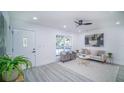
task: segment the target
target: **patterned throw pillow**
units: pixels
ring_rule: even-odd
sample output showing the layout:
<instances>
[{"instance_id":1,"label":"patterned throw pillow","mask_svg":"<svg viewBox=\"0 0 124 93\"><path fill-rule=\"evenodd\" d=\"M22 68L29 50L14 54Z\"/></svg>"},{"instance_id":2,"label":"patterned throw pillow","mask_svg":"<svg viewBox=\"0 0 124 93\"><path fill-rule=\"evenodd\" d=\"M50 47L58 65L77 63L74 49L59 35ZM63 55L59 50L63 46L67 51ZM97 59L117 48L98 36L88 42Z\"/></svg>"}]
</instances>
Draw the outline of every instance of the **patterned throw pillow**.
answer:
<instances>
[{"instance_id":1,"label":"patterned throw pillow","mask_svg":"<svg viewBox=\"0 0 124 93\"><path fill-rule=\"evenodd\" d=\"M88 54L88 50L86 49L82 49L82 52L80 53L84 54Z\"/></svg>"}]
</instances>

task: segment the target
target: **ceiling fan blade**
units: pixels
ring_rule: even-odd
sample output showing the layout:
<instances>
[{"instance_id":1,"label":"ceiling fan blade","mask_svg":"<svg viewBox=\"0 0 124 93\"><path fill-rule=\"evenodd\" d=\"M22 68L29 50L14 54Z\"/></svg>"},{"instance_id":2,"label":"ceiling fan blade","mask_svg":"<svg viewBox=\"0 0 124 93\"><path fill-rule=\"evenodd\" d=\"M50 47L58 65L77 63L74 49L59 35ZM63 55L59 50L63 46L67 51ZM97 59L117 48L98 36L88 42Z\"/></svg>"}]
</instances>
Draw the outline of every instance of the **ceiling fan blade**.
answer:
<instances>
[{"instance_id":1,"label":"ceiling fan blade","mask_svg":"<svg viewBox=\"0 0 124 93\"><path fill-rule=\"evenodd\" d=\"M93 23L83 23L83 25L91 25Z\"/></svg>"},{"instance_id":2,"label":"ceiling fan blade","mask_svg":"<svg viewBox=\"0 0 124 93\"><path fill-rule=\"evenodd\" d=\"M80 24L76 25L76 27L82 26L84 24L78 25Z\"/></svg>"},{"instance_id":3,"label":"ceiling fan blade","mask_svg":"<svg viewBox=\"0 0 124 93\"><path fill-rule=\"evenodd\" d=\"M78 24L80 23L76 21L75 21L74 22Z\"/></svg>"}]
</instances>

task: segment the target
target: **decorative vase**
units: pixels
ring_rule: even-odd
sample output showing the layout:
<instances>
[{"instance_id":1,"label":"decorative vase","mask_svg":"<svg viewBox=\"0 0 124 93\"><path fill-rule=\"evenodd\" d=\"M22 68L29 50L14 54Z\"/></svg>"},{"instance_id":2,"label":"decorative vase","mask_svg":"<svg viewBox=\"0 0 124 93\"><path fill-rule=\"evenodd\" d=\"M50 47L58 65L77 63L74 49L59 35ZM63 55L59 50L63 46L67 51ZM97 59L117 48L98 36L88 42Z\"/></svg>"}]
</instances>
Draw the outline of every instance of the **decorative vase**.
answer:
<instances>
[{"instance_id":1,"label":"decorative vase","mask_svg":"<svg viewBox=\"0 0 124 93\"><path fill-rule=\"evenodd\" d=\"M5 81L9 82L14 81L18 78L19 74L16 70L12 70L12 74L11 72L10 76L8 71L5 71L2 77L2 80Z\"/></svg>"}]
</instances>

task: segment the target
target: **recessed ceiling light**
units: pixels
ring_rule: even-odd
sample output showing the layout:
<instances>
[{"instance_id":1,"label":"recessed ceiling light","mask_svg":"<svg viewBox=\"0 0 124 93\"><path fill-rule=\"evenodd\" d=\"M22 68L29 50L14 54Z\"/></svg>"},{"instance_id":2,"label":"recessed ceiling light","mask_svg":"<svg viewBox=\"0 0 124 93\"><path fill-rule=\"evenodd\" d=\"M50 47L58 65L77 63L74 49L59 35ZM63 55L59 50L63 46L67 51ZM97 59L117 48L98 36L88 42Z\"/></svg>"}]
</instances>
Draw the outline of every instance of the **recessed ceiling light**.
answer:
<instances>
[{"instance_id":1,"label":"recessed ceiling light","mask_svg":"<svg viewBox=\"0 0 124 93\"><path fill-rule=\"evenodd\" d=\"M121 23L118 21L115 23L118 25Z\"/></svg>"},{"instance_id":2,"label":"recessed ceiling light","mask_svg":"<svg viewBox=\"0 0 124 93\"><path fill-rule=\"evenodd\" d=\"M37 17L33 17L33 20L37 20L38 18Z\"/></svg>"},{"instance_id":3,"label":"recessed ceiling light","mask_svg":"<svg viewBox=\"0 0 124 93\"><path fill-rule=\"evenodd\" d=\"M79 29L78 32L81 32Z\"/></svg>"},{"instance_id":4,"label":"recessed ceiling light","mask_svg":"<svg viewBox=\"0 0 124 93\"><path fill-rule=\"evenodd\" d=\"M68 26L64 25L63 27L66 28Z\"/></svg>"}]
</instances>

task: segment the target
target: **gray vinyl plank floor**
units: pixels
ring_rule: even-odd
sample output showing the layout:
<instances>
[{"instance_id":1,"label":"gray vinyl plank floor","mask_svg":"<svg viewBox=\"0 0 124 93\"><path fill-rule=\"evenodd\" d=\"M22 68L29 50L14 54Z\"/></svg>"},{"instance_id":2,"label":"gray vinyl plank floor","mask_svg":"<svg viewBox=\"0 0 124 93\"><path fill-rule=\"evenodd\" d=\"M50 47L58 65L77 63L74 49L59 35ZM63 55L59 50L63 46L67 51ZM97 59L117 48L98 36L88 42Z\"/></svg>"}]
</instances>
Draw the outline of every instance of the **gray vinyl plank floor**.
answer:
<instances>
[{"instance_id":1,"label":"gray vinyl plank floor","mask_svg":"<svg viewBox=\"0 0 124 93\"><path fill-rule=\"evenodd\" d=\"M53 64L50 64L42 66L32 68L24 71L24 81L27 82L90 82L93 81L84 76L79 74L80 73L77 73L71 70L60 65L56 63L51 63Z\"/></svg>"},{"instance_id":2,"label":"gray vinyl plank floor","mask_svg":"<svg viewBox=\"0 0 124 93\"><path fill-rule=\"evenodd\" d=\"M118 82L124 82L124 66L120 65L119 68L118 74L116 80Z\"/></svg>"}]
</instances>

